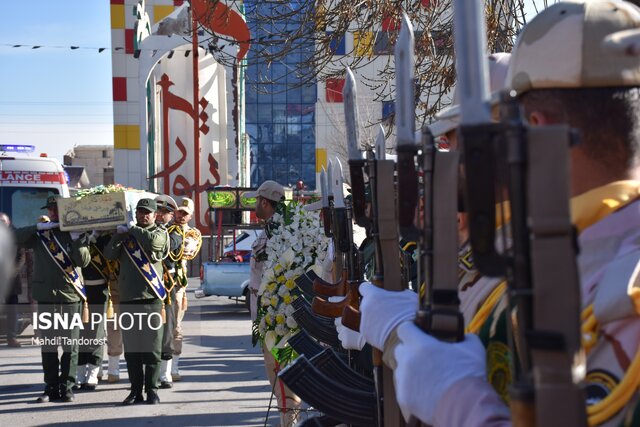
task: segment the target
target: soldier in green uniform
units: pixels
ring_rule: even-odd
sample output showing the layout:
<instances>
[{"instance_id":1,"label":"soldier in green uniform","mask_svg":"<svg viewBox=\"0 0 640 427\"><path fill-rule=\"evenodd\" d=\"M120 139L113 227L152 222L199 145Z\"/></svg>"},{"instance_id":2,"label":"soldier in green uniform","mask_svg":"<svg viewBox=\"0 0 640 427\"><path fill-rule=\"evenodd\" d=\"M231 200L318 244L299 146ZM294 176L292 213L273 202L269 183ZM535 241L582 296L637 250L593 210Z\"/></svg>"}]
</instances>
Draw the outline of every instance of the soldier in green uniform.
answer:
<instances>
[{"instance_id":1,"label":"soldier in green uniform","mask_svg":"<svg viewBox=\"0 0 640 427\"><path fill-rule=\"evenodd\" d=\"M136 225L128 226L118 226L117 231L105 248L105 256L112 260L120 260L120 269L118 281L120 288L120 320L134 318L133 327L127 328L132 323L128 320L122 328L127 368L131 385L131 392L123 402L124 406L144 401L142 393L144 387L147 394L146 403L151 404L160 403L157 393L161 351L162 326L160 313L164 311L163 299L167 296L162 281L162 260L166 257L169 246L167 232L155 224L157 205L153 199L141 199L136 206Z\"/></svg>"},{"instance_id":2,"label":"soldier in green uniform","mask_svg":"<svg viewBox=\"0 0 640 427\"><path fill-rule=\"evenodd\" d=\"M103 253L105 247L111 238L111 234L94 232L89 238L90 244L89 248L91 256L91 263L82 270L85 285L90 316L97 312L104 316L109 291L108 287L109 271L108 262ZM103 360L104 351L102 342L106 337L104 323L100 322L86 327L81 331L80 336L86 344L80 346L78 361L77 382L80 389L92 391L96 389L98 382L98 373Z\"/></svg>"},{"instance_id":3,"label":"soldier in green uniform","mask_svg":"<svg viewBox=\"0 0 640 427\"><path fill-rule=\"evenodd\" d=\"M34 269L32 287L33 298L38 302L38 319L43 316L66 315L68 319L80 315L85 295L79 269L85 267L91 262L87 238L80 238L80 234L59 231L58 217L57 196L50 196L42 209L47 209L50 222L41 222L35 225L16 229L16 240L21 247L33 249ZM60 398L64 402L74 401L73 388L78 358L78 347L79 327L59 328L52 327L47 329L40 329L42 363L44 372L45 391L36 401L40 403ZM63 348L62 358L58 360L58 344Z\"/></svg>"}]
</instances>

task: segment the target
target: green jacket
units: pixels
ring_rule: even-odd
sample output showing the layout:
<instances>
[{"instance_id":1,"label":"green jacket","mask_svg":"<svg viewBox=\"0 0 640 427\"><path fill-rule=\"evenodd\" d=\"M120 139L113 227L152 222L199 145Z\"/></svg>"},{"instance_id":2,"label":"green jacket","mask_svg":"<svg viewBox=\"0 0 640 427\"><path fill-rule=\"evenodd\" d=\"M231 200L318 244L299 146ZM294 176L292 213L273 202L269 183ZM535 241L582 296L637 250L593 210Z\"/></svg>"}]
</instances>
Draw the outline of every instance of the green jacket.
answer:
<instances>
[{"instance_id":1,"label":"green jacket","mask_svg":"<svg viewBox=\"0 0 640 427\"><path fill-rule=\"evenodd\" d=\"M37 234L37 229L35 225L16 229L15 233L17 242L21 247L33 249L34 269L32 281L32 296L37 302L48 303L79 302L81 298L73 287L66 279L58 264L54 261ZM90 256L87 238L82 238L72 241L69 232L64 232L58 229L53 229L55 236L64 249L68 253L76 267L77 272L82 277L80 269L86 267L90 261Z\"/></svg>"},{"instance_id":2,"label":"green jacket","mask_svg":"<svg viewBox=\"0 0 640 427\"><path fill-rule=\"evenodd\" d=\"M138 269L127 254L123 243L129 235L133 236L144 250L158 275L162 280L162 259L168 254L168 236L166 230L154 224L145 228L132 226L128 233L114 234L103 252L106 258L120 261L120 271L118 279L121 302L145 299L158 298Z\"/></svg>"}]
</instances>

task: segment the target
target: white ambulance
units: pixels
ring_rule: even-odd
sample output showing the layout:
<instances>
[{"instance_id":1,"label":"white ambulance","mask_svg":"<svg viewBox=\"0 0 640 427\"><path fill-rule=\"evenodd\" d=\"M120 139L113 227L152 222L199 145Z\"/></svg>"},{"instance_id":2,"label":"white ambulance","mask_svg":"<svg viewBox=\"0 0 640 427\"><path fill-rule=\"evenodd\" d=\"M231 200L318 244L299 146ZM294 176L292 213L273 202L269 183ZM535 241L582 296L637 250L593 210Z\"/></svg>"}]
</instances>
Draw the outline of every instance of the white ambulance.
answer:
<instances>
[{"instance_id":1,"label":"white ambulance","mask_svg":"<svg viewBox=\"0 0 640 427\"><path fill-rule=\"evenodd\" d=\"M58 194L69 198L68 178L60 162L54 158L29 156L22 153L33 152L34 146L0 144L0 211L8 214L16 228L35 224L40 216L48 213L42 208L46 203L47 196Z\"/></svg>"}]
</instances>

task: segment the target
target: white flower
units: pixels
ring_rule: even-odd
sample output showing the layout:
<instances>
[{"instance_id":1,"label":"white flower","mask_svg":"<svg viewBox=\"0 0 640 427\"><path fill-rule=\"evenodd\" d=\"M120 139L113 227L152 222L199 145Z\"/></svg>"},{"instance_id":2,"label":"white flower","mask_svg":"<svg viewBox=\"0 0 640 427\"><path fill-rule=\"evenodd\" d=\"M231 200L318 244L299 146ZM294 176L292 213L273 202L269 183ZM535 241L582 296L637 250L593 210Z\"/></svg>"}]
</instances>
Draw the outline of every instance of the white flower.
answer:
<instances>
[{"instance_id":1,"label":"white flower","mask_svg":"<svg viewBox=\"0 0 640 427\"><path fill-rule=\"evenodd\" d=\"M265 347L266 347L268 351L272 351L270 350L276 345L278 338L277 334L274 330L270 330L265 333L264 340Z\"/></svg>"},{"instance_id":2,"label":"white flower","mask_svg":"<svg viewBox=\"0 0 640 427\"><path fill-rule=\"evenodd\" d=\"M281 324L280 324L275 327L275 333L280 337L284 336L288 331L287 330L285 326Z\"/></svg>"},{"instance_id":3,"label":"white flower","mask_svg":"<svg viewBox=\"0 0 640 427\"><path fill-rule=\"evenodd\" d=\"M289 291L286 286L281 286L278 290L278 295L283 298L287 295L289 295Z\"/></svg>"},{"instance_id":4,"label":"white flower","mask_svg":"<svg viewBox=\"0 0 640 427\"><path fill-rule=\"evenodd\" d=\"M298 326L296 321L295 320L292 316L287 316L286 320L286 324L290 329L294 329Z\"/></svg>"},{"instance_id":5,"label":"white flower","mask_svg":"<svg viewBox=\"0 0 640 427\"><path fill-rule=\"evenodd\" d=\"M288 317L292 316L295 310L295 308L291 305L287 305L285 308L284 314Z\"/></svg>"}]
</instances>

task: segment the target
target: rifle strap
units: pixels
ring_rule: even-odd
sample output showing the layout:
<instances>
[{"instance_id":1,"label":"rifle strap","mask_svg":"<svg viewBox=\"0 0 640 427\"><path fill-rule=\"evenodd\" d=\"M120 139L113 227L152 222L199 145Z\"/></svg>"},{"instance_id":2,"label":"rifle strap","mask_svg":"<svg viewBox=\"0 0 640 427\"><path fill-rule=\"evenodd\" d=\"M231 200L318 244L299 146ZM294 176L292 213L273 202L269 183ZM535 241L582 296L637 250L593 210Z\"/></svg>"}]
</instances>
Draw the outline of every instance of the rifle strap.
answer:
<instances>
[{"instance_id":1,"label":"rifle strap","mask_svg":"<svg viewBox=\"0 0 640 427\"><path fill-rule=\"evenodd\" d=\"M384 281L384 289L394 291L403 291L401 278L399 242L397 223L397 212L395 200L394 176L395 164L390 160L377 160L376 165L376 186L378 227L380 243L382 250ZM384 402L384 426L399 426L404 425L404 418L397 403L392 371L388 366L382 365L382 379Z\"/></svg>"},{"instance_id":2,"label":"rifle strap","mask_svg":"<svg viewBox=\"0 0 640 427\"><path fill-rule=\"evenodd\" d=\"M378 204L377 209L379 237L382 250L383 266L385 289L393 291L403 291L401 279L399 239L397 227L397 211L395 202L394 169L394 161L390 160L378 160L376 163L376 187Z\"/></svg>"},{"instance_id":3,"label":"rifle strap","mask_svg":"<svg viewBox=\"0 0 640 427\"><path fill-rule=\"evenodd\" d=\"M581 351L580 332L581 297L576 256L575 232L571 222L569 203L570 193L569 150L570 144L568 128L564 125L529 129L528 152L528 206L530 227L532 284L533 290L533 331L527 331L527 340L531 351L535 389L535 409L536 425L552 426L587 425L585 399L579 383L582 378L574 378L577 362L585 362L578 357Z\"/></svg>"},{"instance_id":4,"label":"rifle strap","mask_svg":"<svg viewBox=\"0 0 640 427\"><path fill-rule=\"evenodd\" d=\"M457 193L454 189L458 188L459 159L460 155L459 151L435 151L433 186L433 206L427 207L433 211L433 247L434 253L433 274L433 283L426 284L430 289L432 309L434 313L431 326L434 331L444 332L452 336L461 335L463 326L459 309L460 302L458 296L458 250L457 213Z\"/></svg>"}]
</instances>

